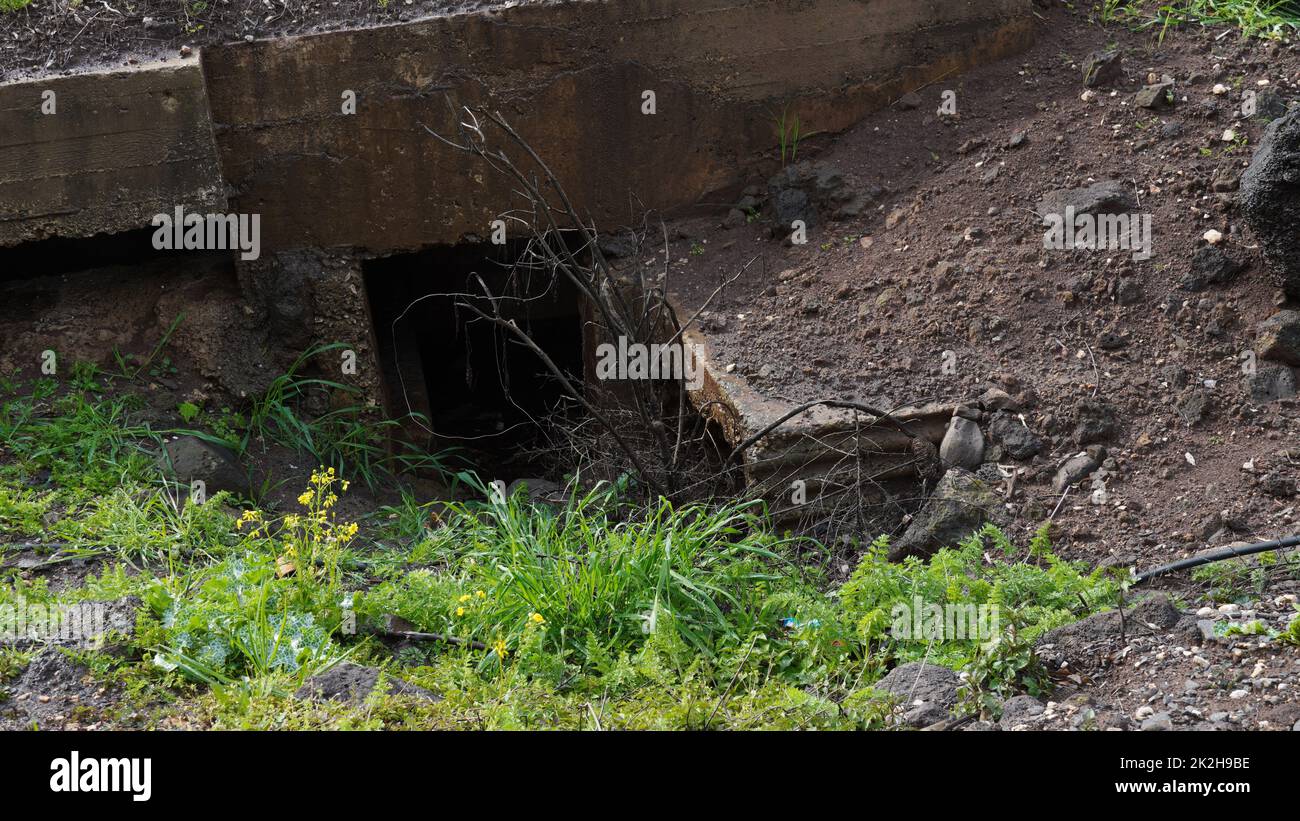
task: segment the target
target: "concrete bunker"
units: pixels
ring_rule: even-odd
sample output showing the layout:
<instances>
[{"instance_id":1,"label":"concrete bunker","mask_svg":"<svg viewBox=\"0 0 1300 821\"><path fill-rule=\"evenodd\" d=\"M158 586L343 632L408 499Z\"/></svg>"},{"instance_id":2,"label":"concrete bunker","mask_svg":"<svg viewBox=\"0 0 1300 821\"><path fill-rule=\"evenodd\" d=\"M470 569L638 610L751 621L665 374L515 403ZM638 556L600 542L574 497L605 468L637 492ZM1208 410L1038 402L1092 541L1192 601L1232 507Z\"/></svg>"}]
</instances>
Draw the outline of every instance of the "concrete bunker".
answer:
<instances>
[{"instance_id":1,"label":"concrete bunker","mask_svg":"<svg viewBox=\"0 0 1300 821\"><path fill-rule=\"evenodd\" d=\"M583 382L584 353L580 295L568 280L523 263L524 242L499 245L484 243L432 246L416 252L375 258L363 263L362 270L388 412L395 417L408 417L408 427L431 437L435 446L455 446L485 457L489 464L509 462L537 447L544 420L573 416L576 406L560 381L541 358L510 331L484 314L516 323L575 386Z\"/></svg>"}]
</instances>

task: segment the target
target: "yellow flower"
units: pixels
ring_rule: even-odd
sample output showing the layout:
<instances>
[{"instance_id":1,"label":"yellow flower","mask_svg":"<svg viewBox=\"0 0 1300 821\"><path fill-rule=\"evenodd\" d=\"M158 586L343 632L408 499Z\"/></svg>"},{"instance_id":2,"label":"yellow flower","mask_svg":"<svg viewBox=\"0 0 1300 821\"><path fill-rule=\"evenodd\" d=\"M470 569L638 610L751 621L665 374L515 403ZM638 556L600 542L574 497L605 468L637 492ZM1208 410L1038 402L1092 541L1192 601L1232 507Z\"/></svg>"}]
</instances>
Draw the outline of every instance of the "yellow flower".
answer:
<instances>
[{"instance_id":1,"label":"yellow flower","mask_svg":"<svg viewBox=\"0 0 1300 821\"><path fill-rule=\"evenodd\" d=\"M464 594L459 597L458 600L459 603L463 603L470 600L472 597L468 594Z\"/></svg>"},{"instance_id":2,"label":"yellow flower","mask_svg":"<svg viewBox=\"0 0 1300 821\"><path fill-rule=\"evenodd\" d=\"M485 599L487 594L482 590L478 590L475 592L475 596L480 599Z\"/></svg>"},{"instance_id":3,"label":"yellow flower","mask_svg":"<svg viewBox=\"0 0 1300 821\"><path fill-rule=\"evenodd\" d=\"M492 648L497 654L500 659L504 661L508 654L508 651L504 639L497 639Z\"/></svg>"},{"instance_id":4,"label":"yellow flower","mask_svg":"<svg viewBox=\"0 0 1300 821\"><path fill-rule=\"evenodd\" d=\"M344 480L341 485L342 490L346 492L349 489L350 483L348 480Z\"/></svg>"},{"instance_id":5,"label":"yellow flower","mask_svg":"<svg viewBox=\"0 0 1300 821\"><path fill-rule=\"evenodd\" d=\"M286 515L284 522L285 526L289 528L296 528L300 522L300 517L295 514Z\"/></svg>"},{"instance_id":6,"label":"yellow flower","mask_svg":"<svg viewBox=\"0 0 1300 821\"><path fill-rule=\"evenodd\" d=\"M533 613L529 616L531 621L536 624L541 624L545 622L544 618L541 614L537 613Z\"/></svg>"},{"instance_id":7,"label":"yellow flower","mask_svg":"<svg viewBox=\"0 0 1300 821\"><path fill-rule=\"evenodd\" d=\"M456 613L457 617L463 616L466 611L465 607L462 606L457 608Z\"/></svg>"},{"instance_id":8,"label":"yellow flower","mask_svg":"<svg viewBox=\"0 0 1300 821\"><path fill-rule=\"evenodd\" d=\"M313 497L312 491L307 491L298 497L298 502L304 506L309 506Z\"/></svg>"}]
</instances>

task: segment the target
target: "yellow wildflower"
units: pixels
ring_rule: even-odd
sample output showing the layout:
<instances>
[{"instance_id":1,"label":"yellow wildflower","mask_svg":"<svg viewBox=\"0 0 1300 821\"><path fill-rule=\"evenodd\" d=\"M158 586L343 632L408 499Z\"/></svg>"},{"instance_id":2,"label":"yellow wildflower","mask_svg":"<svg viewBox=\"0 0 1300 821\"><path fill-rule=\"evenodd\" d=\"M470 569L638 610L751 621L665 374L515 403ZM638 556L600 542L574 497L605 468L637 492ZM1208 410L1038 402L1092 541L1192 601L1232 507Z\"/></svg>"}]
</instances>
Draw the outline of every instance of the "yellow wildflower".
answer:
<instances>
[{"instance_id":1,"label":"yellow wildflower","mask_svg":"<svg viewBox=\"0 0 1300 821\"><path fill-rule=\"evenodd\" d=\"M456 617L460 617L464 615L466 611L466 607L461 606L456 609Z\"/></svg>"},{"instance_id":2,"label":"yellow wildflower","mask_svg":"<svg viewBox=\"0 0 1300 821\"><path fill-rule=\"evenodd\" d=\"M530 619L533 623L538 624L544 623L544 617L540 614L535 612L530 615Z\"/></svg>"},{"instance_id":3,"label":"yellow wildflower","mask_svg":"<svg viewBox=\"0 0 1300 821\"><path fill-rule=\"evenodd\" d=\"M459 597L458 600L459 603L463 603L470 600L472 597L468 594L464 594Z\"/></svg>"},{"instance_id":4,"label":"yellow wildflower","mask_svg":"<svg viewBox=\"0 0 1300 821\"><path fill-rule=\"evenodd\" d=\"M508 653L504 639L497 639L494 643L492 647L502 661L507 657Z\"/></svg>"},{"instance_id":5,"label":"yellow wildflower","mask_svg":"<svg viewBox=\"0 0 1300 821\"><path fill-rule=\"evenodd\" d=\"M487 594L482 590L478 590L475 592L475 596L480 599L485 599Z\"/></svg>"}]
</instances>

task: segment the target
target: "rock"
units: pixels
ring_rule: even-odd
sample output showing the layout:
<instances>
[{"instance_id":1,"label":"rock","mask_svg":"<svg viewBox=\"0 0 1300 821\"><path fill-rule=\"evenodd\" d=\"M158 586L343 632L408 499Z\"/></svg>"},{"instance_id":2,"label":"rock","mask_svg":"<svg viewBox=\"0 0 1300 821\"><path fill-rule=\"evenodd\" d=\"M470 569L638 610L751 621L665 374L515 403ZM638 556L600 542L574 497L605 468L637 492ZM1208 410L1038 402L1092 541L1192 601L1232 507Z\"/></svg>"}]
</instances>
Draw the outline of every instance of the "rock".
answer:
<instances>
[{"instance_id":1,"label":"rock","mask_svg":"<svg viewBox=\"0 0 1300 821\"><path fill-rule=\"evenodd\" d=\"M343 661L325 671L312 676L294 693L295 697L302 700L323 701L328 700L348 703L353 706L361 706L376 688L381 673L380 669ZM389 695L409 696L430 701L440 701L441 697L429 691L396 678L387 678L387 689Z\"/></svg>"},{"instance_id":2,"label":"rock","mask_svg":"<svg viewBox=\"0 0 1300 821\"><path fill-rule=\"evenodd\" d=\"M1135 95L1133 103L1137 106L1155 110L1172 107L1174 103L1173 82L1161 82L1145 86Z\"/></svg>"},{"instance_id":3,"label":"rock","mask_svg":"<svg viewBox=\"0 0 1300 821\"><path fill-rule=\"evenodd\" d=\"M1258 362L1254 373L1247 376L1246 381L1251 401L1262 404L1285 399L1294 398L1297 394L1294 373L1289 366L1271 362Z\"/></svg>"},{"instance_id":4,"label":"rock","mask_svg":"<svg viewBox=\"0 0 1300 821\"><path fill-rule=\"evenodd\" d=\"M926 724L915 724L911 726L926 726L947 717L956 705L960 680L955 672L945 667L921 662L909 662L893 669L874 685L874 689L899 697L908 709L907 716L918 711L917 720L924 720ZM934 720L932 710L920 715L918 709L924 707L936 708L945 714Z\"/></svg>"},{"instance_id":5,"label":"rock","mask_svg":"<svg viewBox=\"0 0 1300 821\"><path fill-rule=\"evenodd\" d=\"M1285 363L1289 365L1300 365L1300 311L1290 310L1282 310L1260 323L1257 329L1257 351L1260 358Z\"/></svg>"},{"instance_id":6,"label":"rock","mask_svg":"<svg viewBox=\"0 0 1300 821\"><path fill-rule=\"evenodd\" d=\"M959 467L972 471L982 463L985 445L983 434L977 422L955 415L951 420L940 448L940 459L944 468Z\"/></svg>"},{"instance_id":7,"label":"rock","mask_svg":"<svg viewBox=\"0 0 1300 821\"><path fill-rule=\"evenodd\" d=\"M1008 413L997 413L989 426L990 436L994 442L1002 447L1007 456L1017 460L1028 460L1043 450L1043 441L1031 431L1013 415Z\"/></svg>"},{"instance_id":8,"label":"rock","mask_svg":"<svg viewBox=\"0 0 1300 821\"><path fill-rule=\"evenodd\" d=\"M247 473L239 467L235 456L229 449L192 436L182 436L177 439L166 441L156 463L160 470L175 477L181 484L188 486L196 480L203 481L205 490L208 495L223 491L243 496L250 495L250 482Z\"/></svg>"},{"instance_id":9,"label":"rock","mask_svg":"<svg viewBox=\"0 0 1300 821\"><path fill-rule=\"evenodd\" d=\"M1068 208L1073 208L1074 215L1087 214L1124 214L1132 212L1137 207L1129 185L1113 180L1105 180L1086 187L1071 189L1057 189L1046 194L1039 202L1036 209L1037 214L1044 219L1049 215L1065 215Z\"/></svg>"},{"instance_id":10,"label":"rock","mask_svg":"<svg viewBox=\"0 0 1300 821\"><path fill-rule=\"evenodd\" d=\"M890 561L900 561L907 556L928 557L942 548L955 545L997 517L1001 500L987 484L965 469L955 467L948 470L938 483L933 494L915 515L904 534L890 546L889 557Z\"/></svg>"},{"instance_id":11,"label":"rock","mask_svg":"<svg viewBox=\"0 0 1300 821\"><path fill-rule=\"evenodd\" d=\"M1014 149L1024 146L1028 141L1028 137L1025 131L1016 131L1010 135L1006 143L1006 147L1010 149Z\"/></svg>"},{"instance_id":12,"label":"rock","mask_svg":"<svg viewBox=\"0 0 1300 821\"><path fill-rule=\"evenodd\" d=\"M1142 722L1140 729L1143 731L1173 731L1173 724L1170 715L1166 712L1161 712L1153 715Z\"/></svg>"},{"instance_id":13,"label":"rock","mask_svg":"<svg viewBox=\"0 0 1300 821\"><path fill-rule=\"evenodd\" d=\"M1183 290L1194 292L1202 291L1214 284L1223 284L1231 282L1247 265L1231 257L1216 245L1207 245L1198 249L1192 259L1190 272L1183 277L1180 286Z\"/></svg>"},{"instance_id":14,"label":"rock","mask_svg":"<svg viewBox=\"0 0 1300 821\"><path fill-rule=\"evenodd\" d=\"M1183 132L1183 126L1177 122L1170 122L1162 125L1161 130L1161 137L1165 139L1176 139L1182 136Z\"/></svg>"},{"instance_id":15,"label":"rock","mask_svg":"<svg viewBox=\"0 0 1300 821\"><path fill-rule=\"evenodd\" d=\"M1053 670L1066 663L1076 669L1083 661L1098 658L1097 653L1106 654L1105 644L1111 640L1120 638L1122 626L1127 636L1150 635L1151 631L1171 631L1179 622L1182 616L1166 594L1156 593L1130 603L1125 607L1123 621L1118 610L1105 611L1050 631L1042 636L1036 644L1035 653Z\"/></svg>"},{"instance_id":16,"label":"rock","mask_svg":"<svg viewBox=\"0 0 1300 821\"><path fill-rule=\"evenodd\" d=\"M1027 695L1018 695L1007 700L1002 706L1002 714L998 724L1004 729L1012 729L1018 725L1024 725L1031 719L1044 713L1045 707L1038 699Z\"/></svg>"},{"instance_id":17,"label":"rock","mask_svg":"<svg viewBox=\"0 0 1300 821\"><path fill-rule=\"evenodd\" d=\"M1114 50L1104 50L1092 53L1085 60L1083 71L1083 82L1085 86L1091 88L1115 83L1123 78L1122 58L1119 52Z\"/></svg>"},{"instance_id":18,"label":"rock","mask_svg":"<svg viewBox=\"0 0 1300 821\"><path fill-rule=\"evenodd\" d=\"M1270 122L1285 116L1288 110L1288 103L1286 99L1277 88L1270 86L1256 93L1255 98L1255 108L1254 119Z\"/></svg>"},{"instance_id":19,"label":"rock","mask_svg":"<svg viewBox=\"0 0 1300 821\"><path fill-rule=\"evenodd\" d=\"M808 227L814 227L821 214L830 214L832 218L843 219L856 215L866 208L873 194L856 190L848 186L841 172L825 162L813 163L805 160L785 167L768 181L769 199L774 207L776 224L783 229L796 219L803 220Z\"/></svg>"},{"instance_id":20,"label":"rock","mask_svg":"<svg viewBox=\"0 0 1300 821\"><path fill-rule=\"evenodd\" d=\"M802 220L808 228L814 227L816 223L815 211L811 206L807 195L804 191L797 189L783 189L775 194L773 201L775 209L775 219L779 227L783 230L792 225L795 220Z\"/></svg>"},{"instance_id":21,"label":"rock","mask_svg":"<svg viewBox=\"0 0 1300 821\"><path fill-rule=\"evenodd\" d=\"M923 101L920 95L915 92L909 92L901 97L896 103L897 108L901 110L913 110L919 108Z\"/></svg>"},{"instance_id":22,"label":"rock","mask_svg":"<svg viewBox=\"0 0 1300 821\"><path fill-rule=\"evenodd\" d=\"M1116 432L1118 425L1114 410L1105 402L1101 400L1088 398L1080 401L1075 409L1076 423L1073 433L1074 440L1081 447L1090 444L1109 440Z\"/></svg>"},{"instance_id":23,"label":"rock","mask_svg":"<svg viewBox=\"0 0 1300 821\"><path fill-rule=\"evenodd\" d=\"M1190 426L1201 422L1208 411L1210 403L1210 398L1207 392L1202 390L1195 390L1180 398L1177 403L1176 410L1185 423Z\"/></svg>"},{"instance_id":24,"label":"rock","mask_svg":"<svg viewBox=\"0 0 1300 821\"><path fill-rule=\"evenodd\" d=\"M1013 397L1001 388L991 387L982 394L979 401L981 408L990 411L1014 411L1019 410L1019 402Z\"/></svg>"},{"instance_id":25,"label":"rock","mask_svg":"<svg viewBox=\"0 0 1300 821\"><path fill-rule=\"evenodd\" d=\"M1242 213L1258 240L1267 264L1281 276L1284 291L1292 298L1300 297L1300 108L1269 124L1249 166L1242 175L1239 194Z\"/></svg>"},{"instance_id":26,"label":"rock","mask_svg":"<svg viewBox=\"0 0 1300 821\"><path fill-rule=\"evenodd\" d=\"M1059 469L1053 480L1053 491L1058 494L1063 493L1066 488L1075 484L1089 476L1100 467L1105 458L1105 450L1101 448L1090 448L1085 452L1077 455L1067 460Z\"/></svg>"}]
</instances>

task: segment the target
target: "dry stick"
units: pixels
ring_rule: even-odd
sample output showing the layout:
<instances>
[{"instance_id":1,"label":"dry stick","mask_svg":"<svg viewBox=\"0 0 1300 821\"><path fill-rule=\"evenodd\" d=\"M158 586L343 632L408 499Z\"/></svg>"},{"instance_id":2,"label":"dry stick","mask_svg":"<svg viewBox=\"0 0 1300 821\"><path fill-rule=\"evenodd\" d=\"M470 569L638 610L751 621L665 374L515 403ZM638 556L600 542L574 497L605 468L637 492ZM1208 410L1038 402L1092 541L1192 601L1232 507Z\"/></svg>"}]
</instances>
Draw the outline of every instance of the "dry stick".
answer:
<instances>
[{"instance_id":1,"label":"dry stick","mask_svg":"<svg viewBox=\"0 0 1300 821\"><path fill-rule=\"evenodd\" d=\"M540 244L550 265L562 272L580 289L603 316L611 333L634 338L627 321L615 316L606 300L599 298L596 291L607 291L626 317L629 311L618 288L611 285L609 267L598 247L593 230L588 228L577 214L558 180L529 144L498 114L484 113L485 118L494 123L528 154L547 176L547 183L559 196L569 220L578 226L594 253L597 272L605 278L599 286L594 275L589 282L574 272L587 270L573 255L553 215L559 210L551 207L536 180L525 174L501 150L490 156L482 145L476 145L471 137L464 146L446 139L426 126L425 130L442 142L454 148L480 156L492 167L513 177L525 190L524 194L546 217L548 229L545 233L534 227L534 232L540 235ZM636 384L634 388L635 408L644 426L655 437L665 464L670 462L668 441L665 433L653 424L646 409L642 386ZM486 139L473 111L467 108L466 112L474 121L472 125L462 122L464 131L472 131L485 143ZM563 257L545 240L549 234L558 237ZM638 468L648 481L648 473ZM619 445L629 451L624 442Z\"/></svg>"}]
</instances>

